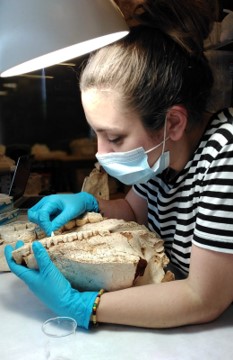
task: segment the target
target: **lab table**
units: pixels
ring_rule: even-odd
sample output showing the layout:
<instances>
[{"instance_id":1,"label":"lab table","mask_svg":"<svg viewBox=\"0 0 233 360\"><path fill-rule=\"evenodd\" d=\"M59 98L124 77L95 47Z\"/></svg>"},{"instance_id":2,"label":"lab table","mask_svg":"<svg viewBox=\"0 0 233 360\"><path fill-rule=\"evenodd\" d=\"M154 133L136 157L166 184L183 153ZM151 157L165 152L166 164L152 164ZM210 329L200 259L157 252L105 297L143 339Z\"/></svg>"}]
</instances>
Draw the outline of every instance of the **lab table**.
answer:
<instances>
[{"instance_id":1,"label":"lab table","mask_svg":"<svg viewBox=\"0 0 233 360\"><path fill-rule=\"evenodd\" d=\"M211 323L170 329L147 329L105 324L89 331L78 328L75 337L76 352L75 359L80 360L177 360L194 360L198 359L208 360L233 359L233 305L231 305L221 317ZM31 293L25 284L13 274L9 272L0 273L0 360L45 360L43 338L41 330L42 323L49 318L56 316Z\"/></svg>"}]
</instances>

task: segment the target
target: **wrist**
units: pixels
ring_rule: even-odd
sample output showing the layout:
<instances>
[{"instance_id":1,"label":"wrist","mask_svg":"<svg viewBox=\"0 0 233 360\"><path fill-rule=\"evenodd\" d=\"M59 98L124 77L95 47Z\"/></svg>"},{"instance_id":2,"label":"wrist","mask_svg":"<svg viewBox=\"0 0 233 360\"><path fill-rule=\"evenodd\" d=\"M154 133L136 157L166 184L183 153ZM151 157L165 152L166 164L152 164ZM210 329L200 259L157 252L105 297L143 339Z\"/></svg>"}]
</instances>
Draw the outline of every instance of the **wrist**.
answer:
<instances>
[{"instance_id":1,"label":"wrist","mask_svg":"<svg viewBox=\"0 0 233 360\"><path fill-rule=\"evenodd\" d=\"M89 291L80 292L77 290L72 288L69 301L67 301L66 311L66 316L69 316L75 319L79 327L83 328L88 329L91 327L92 323L91 318L92 318L93 308L94 305L99 293L94 291L95 292Z\"/></svg>"},{"instance_id":2,"label":"wrist","mask_svg":"<svg viewBox=\"0 0 233 360\"><path fill-rule=\"evenodd\" d=\"M99 211L99 205L97 199L91 194L86 192L82 192L77 195L81 195L84 199L86 206L86 211L92 211L98 213Z\"/></svg>"},{"instance_id":3,"label":"wrist","mask_svg":"<svg viewBox=\"0 0 233 360\"><path fill-rule=\"evenodd\" d=\"M98 326L97 317L97 311L101 298L101 297L105 291L104 289L101 289L98 293L95 300L94 304L93 304L91 317L90 319L93 325L94 326Z\"/></svg>"},{"instance_id":4,"label":"wrist","mask_svg":"<svg viewBox=\"0 0 233 360\"><path fill-rule=\"evenodd\" d=\"M94 212L99 213L100 209L99 211L99 203L97 199L93 196L92 195L93 207Z\"/></svg>"}]
</instances>

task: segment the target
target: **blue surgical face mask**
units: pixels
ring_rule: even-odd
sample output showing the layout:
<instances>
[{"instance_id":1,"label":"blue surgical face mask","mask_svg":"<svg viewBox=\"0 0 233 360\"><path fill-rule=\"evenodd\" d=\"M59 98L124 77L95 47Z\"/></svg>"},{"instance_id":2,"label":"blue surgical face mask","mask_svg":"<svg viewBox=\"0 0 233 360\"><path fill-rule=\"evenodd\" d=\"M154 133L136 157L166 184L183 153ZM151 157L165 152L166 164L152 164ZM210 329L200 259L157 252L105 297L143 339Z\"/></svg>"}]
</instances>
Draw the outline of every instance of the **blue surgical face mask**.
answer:
<instances>
[{"instance_id":1,"label":"blue surgical face mask","mask_svg":"<svg viewBox=\"0 0 233 360\"><path fill-rule=\"evenodd\" d=\"M96 157L99 163L109 175L117 179L121 182L127 185L131 185L135 184L144 183L148 181L152 178L166 169L169 165L170 158L169 151L164 152L165 143L168 138L165 138L166 133L164 129L164 140L161 143L150 149L146 151L141 147L135 149L130 151L124 152L115 152L104 154L96 154ZM163 144L162 154L151 168L148 163L148 158L147 154L157 148Z\"/></svg>"}]
</instances>

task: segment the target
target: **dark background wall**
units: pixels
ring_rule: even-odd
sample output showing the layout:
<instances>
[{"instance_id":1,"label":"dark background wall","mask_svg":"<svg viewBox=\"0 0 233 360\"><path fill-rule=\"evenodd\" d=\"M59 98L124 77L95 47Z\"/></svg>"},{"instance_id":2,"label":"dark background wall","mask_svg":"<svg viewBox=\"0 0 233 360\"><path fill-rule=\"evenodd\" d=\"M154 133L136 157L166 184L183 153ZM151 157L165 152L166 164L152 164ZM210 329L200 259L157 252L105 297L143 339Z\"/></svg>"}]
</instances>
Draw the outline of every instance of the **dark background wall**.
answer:
<instances>
[{"instance_id":1,"label":"dark background wall","mask_svg":"<svg viewBox=\"0 0 233 360\"><path fill-rule=\"evenodd\" d=\"M59 65L48 68L43 71L38 71L28 75L4 79L0 78L0 143L8 146L14 144L25 144L31 146L36 143L42 143L48 145L51 150L68 150L70 141L80 137L85 137L89 135L89 128L86 122L81 103L78 82L78 76L80 71L80 67L85 57L69 61L76 66L63 66ZM222 9L226 8L233 9L233 0L220 0L221 13L220 18L223 16ZM31 78L30 75L35 75L39 77Z\"/></svg>"},{"instance_id":2,"label":"dark background wall","mask_svg":"<svg viewBox=\"0 0 233 360\"><path fill-rule=\"evenodd\" d=\"M85 119L81 103L78 81L80 69L80 65L83 59L80 59L75 66L64 66L58 65L23 76L19 76L10 78L0 78L0 119L0 143L5 145L18 144L25 144L32 145L36 143L40 143L47 144L53 150L61 149L65 151L70 141L79 137L88 136L89 132L89 128Z\"/></svg>"}]
</instances>

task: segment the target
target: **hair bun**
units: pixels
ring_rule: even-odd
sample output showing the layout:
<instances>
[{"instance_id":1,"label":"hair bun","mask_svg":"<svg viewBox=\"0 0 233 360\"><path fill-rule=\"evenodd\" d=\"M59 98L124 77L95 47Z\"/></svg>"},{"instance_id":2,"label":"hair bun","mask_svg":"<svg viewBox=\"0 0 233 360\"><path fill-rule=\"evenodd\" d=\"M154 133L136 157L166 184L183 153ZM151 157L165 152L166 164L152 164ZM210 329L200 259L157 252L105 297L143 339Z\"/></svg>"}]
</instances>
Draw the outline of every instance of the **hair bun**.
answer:
<instances>
[{"instance_id":1,"label":"hair bun","mask_svg":"<svg viewBox=\"0 0 233 360\"><path fill-rule=\"evenodd\" d=\"M203 52L204 45L204 41L210 33L214 22L217 17L217 2L213 0L146 0L142 4L137 7L137 12L142 12L142 14L135 15L142 25L146 25L159 30L166 34L170 37L189 53L194 55Z\"/></svg>"}]
</instances>

